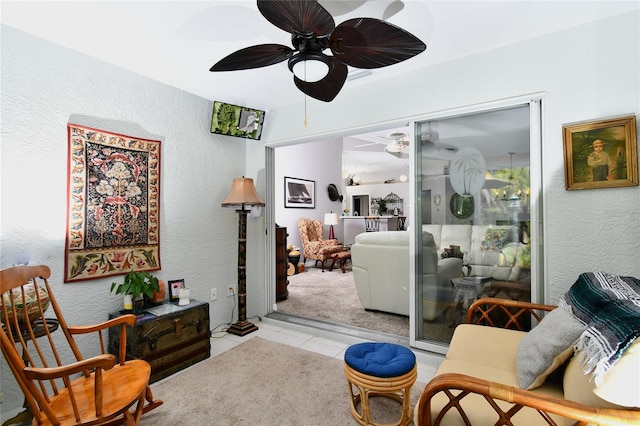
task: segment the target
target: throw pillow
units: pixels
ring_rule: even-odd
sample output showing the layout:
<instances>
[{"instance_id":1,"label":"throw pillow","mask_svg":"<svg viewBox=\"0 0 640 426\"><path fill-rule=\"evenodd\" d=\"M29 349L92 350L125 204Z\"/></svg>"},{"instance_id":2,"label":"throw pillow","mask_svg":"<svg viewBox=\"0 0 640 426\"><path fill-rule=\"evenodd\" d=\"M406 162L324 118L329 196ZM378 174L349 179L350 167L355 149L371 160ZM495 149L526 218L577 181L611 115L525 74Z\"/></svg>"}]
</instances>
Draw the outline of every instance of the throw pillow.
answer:
<instances>
[{"instance_id":1,"label":"throw pillow","mask_svg":"<svg viewBox=\"0 0 640 426\"><path fill-rule=\"evenodd\" d=\"M530 245L519 243L508 243L502 250L500 254L500 259L499 266L507 266L512 267L516 265L525 268L530 268L531 256Z\"/></svg>"},{"instance_id":2,"label":"throw pillow","mask_svg":"<svg viewBox=\"0 0 640 426\"><path fill-rule=\"evenodd\" d=\"M520 251L518 255L518 265L525 268L530 268L531 264L531 245L529 244L522 244L520 248Z\"/></svg>"},{"instance_id":3,"label":"throw pillow","mask_svg":"<svg viewBox=\"0 0 640 426\"><path fill-rule=\"evenodd\" d=\"M573 355L574 351L573 346L587 326L575 317L568 306L560 306L547 314L539 324L526 334L518 345L516 363L517 374L520 387L529 390L539 387L553 371L561 365Z\"/></svg>"},{"instance_id":4,"label":"throw pillow","mask_svg":"<svg viewBox=\"0 0 640 426\"><path fill-rule=\"evenodd\" d=\"M488 228L485 233L481 242L482 250L493 250L500 251L506 244L508 242L512 240L512 230L507 228Z\"/></svg>"},{"instance_id":5,"label":"throw pillow","mask_svg":"<svg viewBox=\"0 0 640 426\"><path fill-rule=\"evenodd\" d=\"M519 254L521 243L510 243L504 247L500 253L500 256L498 266L504 266L513 267L515 264Z\"/></svg>"}]
</instances>

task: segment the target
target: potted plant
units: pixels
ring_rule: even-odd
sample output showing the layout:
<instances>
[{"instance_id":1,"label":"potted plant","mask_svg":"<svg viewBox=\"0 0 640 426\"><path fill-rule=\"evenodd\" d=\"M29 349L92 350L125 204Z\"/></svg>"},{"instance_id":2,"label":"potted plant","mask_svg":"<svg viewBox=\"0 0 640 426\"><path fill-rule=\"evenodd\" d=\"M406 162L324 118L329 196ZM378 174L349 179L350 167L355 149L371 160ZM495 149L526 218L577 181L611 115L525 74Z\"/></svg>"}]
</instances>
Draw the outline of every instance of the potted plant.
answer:
<instances>
[{"instance_id":1,"label":"potted plant","mask_svg":"<svg viewBox=\"0 0 640 426\"><path fill-rule=\"evenodd\" d=\"M379 215L382 216L386 214L387 210L386 206L387 202L387 200L383 198L382 198L378 200L379 211Z\"/></svg>"},{"instance_id":2,"label":"potted plant","mask_svg":"<svg viewBox=\"0 0 640 426\"><path fill-rule=\"evenodd\" d=\"M142 311L144 302L143 297L153 298L154 291L159 291L159 286L158 279L147 272L135 271L131 271L125 275L123 283L113 282L111 286L111 292L115 290L115 294L124 294L124 310L133 310L137 313Z\"/></svg>"}]
</instances>

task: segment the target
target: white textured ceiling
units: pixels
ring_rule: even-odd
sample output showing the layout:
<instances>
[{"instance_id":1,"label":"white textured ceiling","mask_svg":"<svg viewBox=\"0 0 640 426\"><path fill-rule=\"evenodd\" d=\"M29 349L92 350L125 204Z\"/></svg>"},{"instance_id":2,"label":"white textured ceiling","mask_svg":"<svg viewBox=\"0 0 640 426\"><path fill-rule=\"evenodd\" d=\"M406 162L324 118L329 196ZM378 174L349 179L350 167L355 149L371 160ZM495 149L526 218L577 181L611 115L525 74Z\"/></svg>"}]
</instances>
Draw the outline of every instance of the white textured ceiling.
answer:
<instances>
[{"instance_id":1,"label":"white textured ceiling","mask_svg":"<svg viewBox=\"0 0 640 426\"><path fill-rule=\"evenodd\" d=\"M220 59L238 49L259 43L278 43L290 46L290 35L270 24L258 11L255 1L231 1L1 1L0 16L2 23L16 28L205 98L267 110L303 100L303 95L295 86L285 62L260 69L217 73L209 73L209 68ZM388 21L411 32L427 44L427 51L402 63L373 71L372 75L348 82L342 90L347 91L352 86L487 50L639 8L640 1L430 1L417 0L393 1L372 0L368 1L321 1L334 15L337 24L351 17L382 17L392 14ZM339 10L351 10L350 14L341 14Z\"/></svg>"},{"instance_id":2,"label":"white textured ceiling","mask_svg":"<svg viewBox=\"0 0 640 426\"><path fill-rule=\"evenodd\" d=\"M275 43L290 45L290 35L270 24L258 11L255 1L238 0L232 1L4 1L0 1L0 19L2 23L205 98L266 110L303 100L304 96L295 86L286 62L252 70L211 73L208 69L221 58L239 49L260 43ZM546 34L640 8L640 1L455 1L398 0L340 1L320 0L334 17L337 24L353 17L371 17L382 18L409 31L426 43L427 51L402 63L375 70L369 76L346 82L343 92L354 86ZM407 158L396 158L384 152L384 134L403 129L390 129L374 133L345 138L344 168L368 172L408 169ZM496 117L488 132L460 136L461 130L445 125L439 131L441 142L463 147L465 141L491 137L503 132L504 117ZM521 152L522 139L511 138L509 149L504 143L494 163L505 163L508 151ZM521 135L529 120L517 120ZM368 146L353 148L373 141L379 142ZM434 169L441 166L436 158L433 162Z\"/></svg>"}]
</instances>

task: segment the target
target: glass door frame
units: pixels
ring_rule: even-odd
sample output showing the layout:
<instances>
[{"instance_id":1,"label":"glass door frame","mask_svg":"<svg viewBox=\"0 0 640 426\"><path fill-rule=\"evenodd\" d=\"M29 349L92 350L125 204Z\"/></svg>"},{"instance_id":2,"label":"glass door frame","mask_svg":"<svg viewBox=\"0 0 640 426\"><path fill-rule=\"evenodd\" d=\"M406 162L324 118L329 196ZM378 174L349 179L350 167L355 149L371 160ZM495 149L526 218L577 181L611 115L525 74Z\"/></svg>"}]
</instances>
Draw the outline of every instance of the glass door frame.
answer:
<instances>
[{"instance_id":1,"label":"glass door frame","mask_svg":"<svg viewBox=\"0 0 640 426\"><path fill-rule=\"evenodd\" d=\"M413 177L410 181L410 193L413 199L413 223L422 223L416 219L421 217L421 157L418 153L420 141L415 137L418 132L420 123L487 112L494 110L507 109L525 105L529 105L529 113L530 135L529 133L530 160L531 246L531 302L538 303L544 300L544 291L543 278L544 274L543 227L542 215L543 209L542 200L542 159L541 155L542 143L542 109L543 93L533 94L504 100L448 110L422 116L411 120L410 125L412 140L416 141L410 153L410 173ZM442 354L446 354L448 345L432 341L416 339L418 326L422 326L421 305L416 298L416 278L421 276L421 262L415 261L421 258L421 245L416 243L421 240L421 226L414 226L410 236L410 267L413 272L410 276L410 346L423 350Z\"/></svg>"}]
</instances>

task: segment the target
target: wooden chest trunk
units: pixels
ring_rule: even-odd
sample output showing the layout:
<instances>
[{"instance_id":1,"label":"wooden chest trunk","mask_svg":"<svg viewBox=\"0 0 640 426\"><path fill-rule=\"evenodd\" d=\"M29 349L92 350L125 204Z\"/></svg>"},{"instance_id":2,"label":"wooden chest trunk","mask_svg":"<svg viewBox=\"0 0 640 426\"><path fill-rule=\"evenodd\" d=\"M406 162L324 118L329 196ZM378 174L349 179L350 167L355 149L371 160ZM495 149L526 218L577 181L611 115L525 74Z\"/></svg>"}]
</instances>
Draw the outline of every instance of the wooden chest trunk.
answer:
<instances>
[{"instance_id":1,"label":"wooden chest trunk","mask_svg":"<svg viewBox=\"0 0 640 426\"><path fill-rule=\"evenodd\" d=\"M155 382L189 366L210 357L210 333L209 304L192 300L189 305L181 306L167 303L156 307L160 312L157 316L146 312L139 317L135 325L127 328L127 357L146 360L151 366L151 377L150 382ZM119 339L118 327L109 329L109 351L118 357ZM110 313L109 318L120 316L120 312Z\"/></svg>"}]
</instances>

